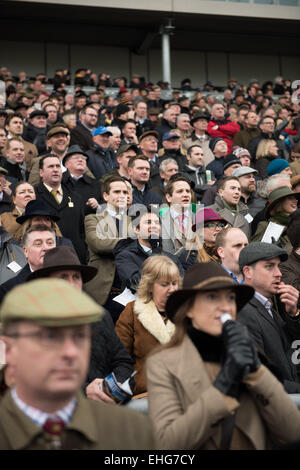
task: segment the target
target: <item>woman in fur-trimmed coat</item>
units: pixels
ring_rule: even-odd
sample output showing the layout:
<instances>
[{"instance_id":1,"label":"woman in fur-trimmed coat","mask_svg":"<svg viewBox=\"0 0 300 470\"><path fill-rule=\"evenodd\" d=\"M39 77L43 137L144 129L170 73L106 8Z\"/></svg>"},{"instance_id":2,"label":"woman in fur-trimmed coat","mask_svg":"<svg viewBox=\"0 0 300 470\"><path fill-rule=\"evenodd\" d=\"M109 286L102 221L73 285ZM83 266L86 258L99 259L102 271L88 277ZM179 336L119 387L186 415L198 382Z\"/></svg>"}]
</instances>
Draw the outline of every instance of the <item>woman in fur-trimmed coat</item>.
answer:
<instances>
[{"instance_id":1,"label":"woman in fur-trimmed coat","mask_svg":"<svg viewBox=\"0 0 300 470\"><path fill-rule=\"evenodd\" d=\"M144 366L147 356L158 345L167 343L171 338L175 330L174 326L165 316L165 306L167 299L171 293L178 289L179 285L180 277L178 269L174 262L169 258L165 256L158 255L148 258L144 263L140 282L137 293L137 299L133 302L128 303L126 307L121 314L116 324L116 332L134 361L134 370L138 372L135 377L135 384L134 395L138 395L147 391Z\"/></svg>"}]
</instances>

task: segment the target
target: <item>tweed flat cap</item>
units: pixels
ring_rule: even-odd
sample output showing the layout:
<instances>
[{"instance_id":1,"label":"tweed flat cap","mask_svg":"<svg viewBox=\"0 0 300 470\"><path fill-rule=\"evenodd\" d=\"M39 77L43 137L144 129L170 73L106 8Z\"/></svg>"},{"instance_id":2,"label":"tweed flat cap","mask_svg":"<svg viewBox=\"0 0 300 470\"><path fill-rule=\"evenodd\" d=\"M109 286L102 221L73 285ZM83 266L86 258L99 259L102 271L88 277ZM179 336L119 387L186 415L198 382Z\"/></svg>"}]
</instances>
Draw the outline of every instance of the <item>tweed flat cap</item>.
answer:
<instances>
[{"instance_id":1,"label":"tweed flat cap","mask_svg":"<svg viewBox=\"0 0 300 470\"><path fill-rule=\"evenodd\" d=\"M236 177L240 177L249 174L254 174L258 173L257 170L254 169L250 167L244 166L240 166L242 167L237 168L232 172L232 176Z\"/></svg>"},{"instance_id":2,"label":"tweed flat cap","mask_svg":"<svg viewBox=\"0 0 300 470\"><path fill-rule=\"evenodd\" d=\"M252 242L241 251L239 257L239 265L241 270L244 267L253 264L258 261L263 260L269 260L274 258L279 257L281 261L285 261L288 259L288 255L287 251L281 248L276 245L270 243L258 242Z\"/></svg>"},{"instance_id":3,"label":"tweed flat cap","mask_svg":"<svg viewBox=\"0 0 300 470\"><path fill-rule=\"evenodd\" d=\"M66 128L62 126L56 125L55 125L50 128L47 134L47 139L51 138L53 136L62 133L60 134L70 135L70 131Z\"/></svg>"},{"instance_id":4,"label":"tweed flat cap","mask_svg":"<svg viewBox=\"0 0 300 470\"><path fill-rule=\"evenodd\" d=\"M86 294L75 288L69 283L63 280L51 278L52 279L41 279L22 284L12 289L5 297L0 310L0 320L4 326L14 321L23 320L34 322L41 326L54 327L74 326L96 322L104 316L105 310Z\"/></svg>"}]
</instances>

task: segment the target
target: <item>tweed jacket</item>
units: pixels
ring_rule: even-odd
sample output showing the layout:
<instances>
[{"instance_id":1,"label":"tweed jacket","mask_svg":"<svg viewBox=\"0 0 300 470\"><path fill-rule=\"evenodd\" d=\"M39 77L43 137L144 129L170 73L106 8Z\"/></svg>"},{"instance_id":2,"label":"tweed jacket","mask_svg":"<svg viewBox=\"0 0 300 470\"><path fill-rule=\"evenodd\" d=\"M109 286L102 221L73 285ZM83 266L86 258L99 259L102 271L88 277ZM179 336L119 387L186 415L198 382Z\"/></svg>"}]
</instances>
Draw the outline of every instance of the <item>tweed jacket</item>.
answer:
<instances>
[{"instance_id":1,"label":"tweed jacket","mask_svg":"<svg viewBox=\"0 0 300 470\"><path fill-rule=\"evenodd\" d=\"M117 450L154 449L154 444L151 429L147 417L140 413L134 412L125 408L98 402L84 398L82 394L78 393L78 403L71 421L64 430L60 439L61 450ZM16 406L8 390L0 403L0 450L50 450L54 448L52 439Z\"/></svg>"},{"instance_id":2,"label":"tweed jacket","mask_svg":"<svg viewBox=\"0 0 300 470\"><path fill-rule=\"evenodd\" d=\"M116 270L116 266L113 253L114 246L123 238L136 237L130 224L130 217L124 216L123 220L121 236L118 232L115 221L111 215L106 210L99 214L91 214L85 217L84 223L85 225L85 234L90 256L89 265L98 269L97 275L89 282L85 284L85 289L99 304L104 305L108 297L114 281Z\"/></svg>"},{"instance_id":3,"label":"tweed jacket","mask_svg":"<svg viewBox=\"0 0 300 470\"><path fill-rule=\"evenodd\" d=\"M236 227L241 229L245 234L249 241L251 232L250 230L250 226L248 222L245 218L249 211L247 206L240 201L238 205L239 207L239 213L235 215L225 206L222 198L217 194L215 198L215 202L212 206L208 206L216 212L229 223L232 227Z\"/></svg>"},{"instance_id":4,"label":"tweed jacket","mask_svg":"<svg viewBox=\"0 0 300 470\"><path fill-rule=\"evenodd\" d=\"M158 344L163 344L169 341L175 330L174 325L168 319L165 324L153 301L146 304L139 298L136 301L128 303L126 307L121 314L116 324L116 332L119 337L134 361L134 370L136 370L134 395L146 392L147 388L144 364L147 356Z\"/></svg>"},{"instance_id":5,"label":"tweed jacket","mask_svg":"<svg viewBox=\"0 0 300 470\"><path fill-rule=\"evenodd\" d=\"M221 437L221 425L224 419L236 412L235 425L230 448L241 450L253 449L262 450L270 447L269 442L270 435L282 444L292 441L297 441L300 437L300 413L297 407L284 391L282 386L264 365L255 373L249 375L245 382L248 386L239 397L239 401L223 394L212 385L220 369L220 365L213 363L205 363L189 337L185 336L183 341L179 346L161 351L148 358L146 365L149 407L149 415L161 449L192 450L196 449L215 450L220 447Z\"/></svg>"}]
</instances>

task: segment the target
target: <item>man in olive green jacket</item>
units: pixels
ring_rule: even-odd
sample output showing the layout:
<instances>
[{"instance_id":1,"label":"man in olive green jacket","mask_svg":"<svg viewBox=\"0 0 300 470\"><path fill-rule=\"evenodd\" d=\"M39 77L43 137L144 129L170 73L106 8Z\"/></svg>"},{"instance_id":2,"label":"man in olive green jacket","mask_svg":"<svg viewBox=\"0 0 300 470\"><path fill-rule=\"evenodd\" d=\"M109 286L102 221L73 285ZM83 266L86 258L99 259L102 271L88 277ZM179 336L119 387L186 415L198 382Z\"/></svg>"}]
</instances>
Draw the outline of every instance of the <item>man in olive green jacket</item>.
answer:
<instances>
[{"instance_id":1,"label":"man in olive green jacket","mask_svg":"<svg viewBox=\"0 0 300 470\"><path fill-rule=\"evenodd\" d=\"M62 279L39 279L18 286L7 295L1 307L0 315L3 326L3 337L6 343L6 362L11 371L13 386L7 390L0 403L0 450L89 450L150 449L154 447L151 430L146 416L122 407L117 407L84 398L80 390L86 376L89 362L91 339L90 324L99 320L104 314L104 310L86 294Z\"/></svg>"}]
</instances>

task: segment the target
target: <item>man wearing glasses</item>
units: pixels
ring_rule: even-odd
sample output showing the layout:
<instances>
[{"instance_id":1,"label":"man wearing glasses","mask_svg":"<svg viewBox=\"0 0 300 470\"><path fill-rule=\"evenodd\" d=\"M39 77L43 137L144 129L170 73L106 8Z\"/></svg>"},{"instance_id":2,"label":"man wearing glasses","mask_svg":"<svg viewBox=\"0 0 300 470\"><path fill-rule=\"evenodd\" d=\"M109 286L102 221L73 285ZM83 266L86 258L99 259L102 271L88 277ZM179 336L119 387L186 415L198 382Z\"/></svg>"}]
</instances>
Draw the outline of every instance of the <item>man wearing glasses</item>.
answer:
<instances>
[{"instance_id":1,"label":"man wearing glasses","mask_svg":"<svg viewBox=\"0 0 300 470\"><path fill-rule=\"evenodd\" d=\"M82 150L86 151L93 147L93 132L95 128L98 118L98 113L95 108L91 105L85 105L79 114L79 121L76 127L71 130L71 138L70 145L79 145L82 149Z\"/></svg>"},{"instance_id":2,"label":"man wearing glasses","mask_svg":"<svg viewBox=\"0 0 300 470\"><path fill-rule=\"evenodd\" d=\"M39 279L19 286L6 296L0 311L6 348L6 361L12 371L13 387L5 393L0 405L0 450L7 450L60 450L84 449L88 450L105 449L153 449L153 441L147 417L123 408L85 399L80 389L85 379L89 363L91 340L90 325L103 317L105 310L86 295L62 279Z\"/></svg>"}]
</instances>

